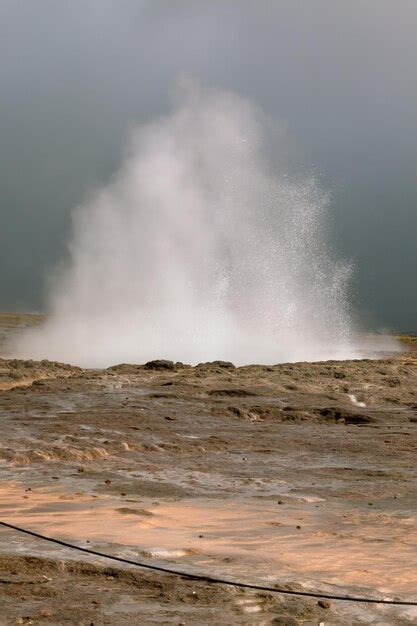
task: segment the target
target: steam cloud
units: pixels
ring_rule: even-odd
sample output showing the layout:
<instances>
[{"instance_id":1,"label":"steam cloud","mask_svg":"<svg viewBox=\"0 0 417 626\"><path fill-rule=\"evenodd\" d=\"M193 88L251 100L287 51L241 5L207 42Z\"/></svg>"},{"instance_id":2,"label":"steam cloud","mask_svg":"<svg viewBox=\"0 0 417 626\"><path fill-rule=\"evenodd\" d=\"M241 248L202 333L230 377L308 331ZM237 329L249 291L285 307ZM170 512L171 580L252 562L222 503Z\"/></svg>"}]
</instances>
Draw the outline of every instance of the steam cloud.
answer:
<instances>
[{"instance_id":1,"label":"steam cloud","mask_svg":"<svg viewBox=\"0 0 417 626\"><path fill-rule=\"evenodd\" d=\"M262 134L256 110L248 102L236 95L186 84L172 114L135 130L125 162L113 180L74 212L69 263L51 290L48 316L44 325L20 335L13 350L21 357L57 359L95 368L122 362L141 362L162 357L192 363L216 359L230 360L238 364L354 358L360 355L354 346L352 321L348 302L349 265L337 263L330 256L326 232L328 199L311 176L292 178L283 173L271 175L262 151Z\"/></svg>"}]
</instances>

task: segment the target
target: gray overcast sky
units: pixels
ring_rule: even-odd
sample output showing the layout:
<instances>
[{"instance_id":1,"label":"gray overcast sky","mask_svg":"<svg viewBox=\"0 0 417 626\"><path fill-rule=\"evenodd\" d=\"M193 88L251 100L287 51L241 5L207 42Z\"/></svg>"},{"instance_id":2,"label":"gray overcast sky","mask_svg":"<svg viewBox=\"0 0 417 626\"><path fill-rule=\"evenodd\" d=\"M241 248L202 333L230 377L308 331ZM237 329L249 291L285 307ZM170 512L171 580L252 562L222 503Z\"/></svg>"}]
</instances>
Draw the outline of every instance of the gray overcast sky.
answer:
<instances>
[{"instance_id":1,"label":"gray overcast sky","mask_svg":"<svg viewBox=\"0 0 417 626\"><path fill-rule=\"evenodd\" d=\"M342 256L351 257L356 265L355 287L358 306L372 323L417 331L417 173L417 2L413 0L159 0L0 0L0 309L32 310L41 308L43 275L63 254L68 234L70 210L84 198L87 191L107 179L118 166L130 126L168 111L174 80L184 71L203 83L232 89L258 103L270 118L285 121L302 150L304 160L323 173L324 184L333 190L335 242Z\"/></svg>"}]
</instances>

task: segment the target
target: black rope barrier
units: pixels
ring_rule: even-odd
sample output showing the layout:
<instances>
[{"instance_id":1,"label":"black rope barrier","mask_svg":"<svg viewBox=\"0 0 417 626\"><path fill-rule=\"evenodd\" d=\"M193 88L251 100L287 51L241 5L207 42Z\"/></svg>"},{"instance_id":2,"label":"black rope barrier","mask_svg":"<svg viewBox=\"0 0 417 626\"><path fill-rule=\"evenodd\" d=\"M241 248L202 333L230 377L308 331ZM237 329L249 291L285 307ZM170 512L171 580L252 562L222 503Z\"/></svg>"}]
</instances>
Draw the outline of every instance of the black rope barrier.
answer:
<instances>
[{"instance_id":1,"label":"black rope barrier","mask_svg":"<svg viewBox=\"0 0 417 626\"><path fill-rule=\"evenodd\" d=\"M417 601L406 601L395 599L381 599L358 596L341 595L322 592L313 592L294 590L290 590L278 587L273 587L253 584L214 577L203 574L194 574L169 568L136 561L112 555L91 549L82 547L56 538L46 536L36 532L2 521L0 521L0 525L6 528L58 545L91 555L134 566L154 571L212 584L221 584L228 585L240 588L266 592L271 592L285 595L309 597L313 598L354 602L402 606L417 606Z\"/></svg>"}]
</instances>

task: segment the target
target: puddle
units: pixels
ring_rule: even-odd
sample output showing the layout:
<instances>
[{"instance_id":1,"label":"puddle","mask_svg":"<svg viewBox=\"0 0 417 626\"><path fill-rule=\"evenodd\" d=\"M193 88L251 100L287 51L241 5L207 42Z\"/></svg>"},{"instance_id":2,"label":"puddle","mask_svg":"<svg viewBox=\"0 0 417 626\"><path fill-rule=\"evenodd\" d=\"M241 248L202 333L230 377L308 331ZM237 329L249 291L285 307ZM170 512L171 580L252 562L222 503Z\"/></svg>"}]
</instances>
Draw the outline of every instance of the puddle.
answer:
<instances>
[{"instance_id":1,"label":"puddle","mask_svg":"<svg viewBox=\"0 0 417 626\"><path fill-rule=\"evenodd\" d=\"M175 562L188 570L241 578L254 582L267 579L309 581L318 586L325 583L343 586L360 586L391 594L402 594L412 597L417 583L417 572L415 566L417 547L417 534L414 517L398 517L393 513L349 511L329 505L326 511L312 503L300 503L282 506L276 504L225 500L193 500L170 502L94 495L86 493L62 493L57 490L35 489L27 491L17 483L7 482L0 485L0 518L44 534L141 560ZM28 539L14 534L13 538L23 547L28 546ZM0 548L6 552L10 545L3 543Z\"/></svg>"}]
</instances>

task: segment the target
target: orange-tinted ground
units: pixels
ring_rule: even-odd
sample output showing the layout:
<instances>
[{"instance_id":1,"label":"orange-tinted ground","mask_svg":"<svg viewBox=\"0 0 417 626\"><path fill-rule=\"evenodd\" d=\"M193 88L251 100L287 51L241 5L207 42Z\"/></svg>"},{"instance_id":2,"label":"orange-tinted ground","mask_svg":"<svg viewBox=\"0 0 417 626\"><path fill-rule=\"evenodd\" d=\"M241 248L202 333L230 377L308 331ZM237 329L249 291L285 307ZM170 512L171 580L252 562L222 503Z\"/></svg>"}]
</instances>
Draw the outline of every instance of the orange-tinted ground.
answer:
<instances>
[{"instance_id":1,"label":"orange-tinted ground","mask_svg":"<svg viewBox=\"0 0 417 626\"><path fill-rule=\"evenodd\" d=\"M2 437L0 444L0 518L51 535L117 555L188 571L295 589L417 599L416 467L417 437L417 358L411 352L377 361L235 367L221 362L192 368L166 363L143 366L119 366L98 372L57 364L0 360L0 416ZM325 609L312 600L238 590L234 587L214 586L144 570L120 567L1 529L0 558L0 624L155 624L412 624L417 622L417 610L335 602Z\"/></svg>"}]
</instances>

